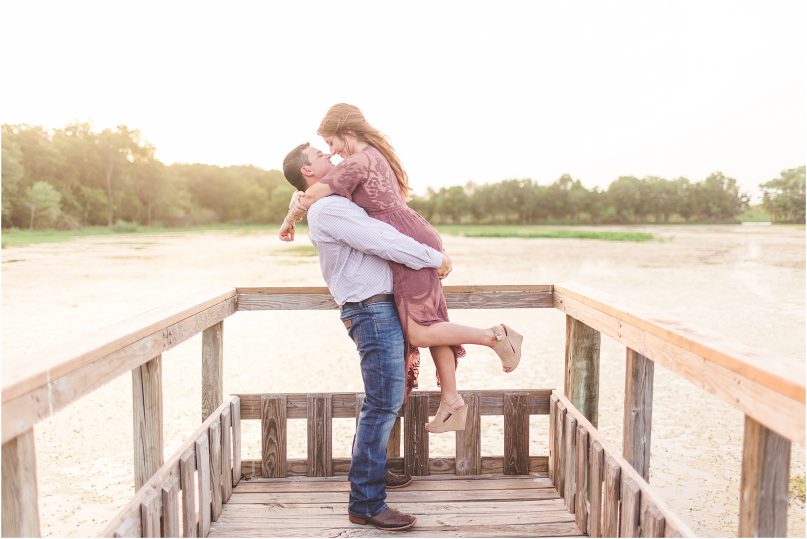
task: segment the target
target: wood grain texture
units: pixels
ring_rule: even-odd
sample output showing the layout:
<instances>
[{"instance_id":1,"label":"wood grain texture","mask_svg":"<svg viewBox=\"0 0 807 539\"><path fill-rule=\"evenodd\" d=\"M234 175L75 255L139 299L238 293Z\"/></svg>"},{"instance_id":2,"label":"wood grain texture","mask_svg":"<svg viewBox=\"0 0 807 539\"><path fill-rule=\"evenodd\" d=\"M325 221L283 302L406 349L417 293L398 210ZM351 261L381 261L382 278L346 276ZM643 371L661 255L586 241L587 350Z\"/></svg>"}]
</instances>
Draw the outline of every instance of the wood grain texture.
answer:
<instances>
[{"instance_id":1,"label":"wood grain texture","mask_svg":"<svg viewBox=\"0 0 807 539\"><path fill-rule=\"evenodd\" d=\"M402 431L402 424L401 417L397 417L391 430L387 446L387 454L388 458L401 457Z\"/></svg>"},{"instance_id":2,"label":"wood grain texture","mask_svg":"<svg viewBox=\"0 0 807 539\"><path fill-rule=\"evenodd\" d=\"M635 481L629 477L624 477L621 482L620 507L620 537L640 537L640 508L641 492Z\"/></svg>"},{"instance_id":3,"label":"wood grain texture","mask_svg":"<svg viewBox=\"0 0 807 539\"><path fill-rule=\"evenodd\" d=\"M578 425L576 435L576 453L575 506L574 510L576 523L582 532L588 529L587 520L589 463L589 455L588 434L584 426Z\"/></svg>"},{"instance_id":4,"label":"wood grain texture","mask_svg":"<svg viewBox=\"0 0 807 539\"><path fill-rule=\"evenodd\" d=\"M203 331L202 341L202 422L223 402L223 321L219 321Z\"/></svg>"},{"instance_id":5,"label":"wood grain texture","mask_svg":"<svg viewBox=\"0 0 807 539\"><path fill-rule=\"evenodd\" d=\"M645 497L641 497L640 522L640 526L641 536L650 538L657 537L665 537L665 520L663 514L652 503L647 501Z\"/></svg>"},{"instance_id":6,"label":"wood grain texture","mask_svg":"<svg viewBox=\"0 0 807 539\"><path fill-rule=\"evenodd\" d=\"M740 509L738 535L742 537L786 537L787 531L788 487L790 466L791 442L785 438L773 432L747 415L745 419L740 489Z\"/></svg>"},{"instance_id":7,"label":"wood grain texture","mask_svg":"<svg viewBox=\"0 0 807 539\"><path fill-rule=\"evenodd\" d=\"M286 396L263 396L262 401L262 417L261 421L262 443L262 477L284 477L288 474L287 459L287 438L286 421L287 405Z\"/></svg>"},{"instance_id":8,"label":"wood grain texture","mask_svg":"<svg viewBox=\"0 0 807 539\"><path fill-rule=\"evenodd\" d=\"M623 425L623 456L640 474L648 483L650 475L650 462L653 396L654 364L648 359L628 347L626 357L626 368Z\"/></svg>"},{"instance_id":9,"label":"wood grain texture","mask_svg":"<svg viewBox=\"0 0 807 539\"><path fill-rule=\"evenodd\" d=\"M139 490L148 480L164 464L163 429L162 362L160 355L150 361L132 370L134 466L135 491Z\"/></svg>"},{"instance_id":10,"label":"wood grain texture","mask_svg":"<svg viewBox=\"0 0 807 539\"><path fill-rule=\"evenodd\" d=\"M621 452L608 447L598 431L577 411L571 405L567 399L555 391L553 394L558 396L559 404L567 407L567 414L571 414L577 421L578 426L582 425L588 433L590 445L599 444L603 449L607 460L611 461L620 471L620 478L629 477L638 485L641 491L641 497L656 506L665 518L665 536L691 537L696 535L684 521L673 512L660 496L626 460L621 456ZM603 522L608 518L607 507L608 501L604 499L603 516ZM606 484L604 498L611 494ZM608 536L603 523L602 536ZM604 474L608 471L604 469ZM618 533L613 531L609 533Z\"/></svg>"},{"instance_id":11,"label":"wood grain texture","mask_svg":"<svg viewBox=\"0 0 807 539\"><path fill-rule=\"evenodd\" d=\"M567 315L566 320L566 335L565 360L564 393L570 401L593 425L597 427L599 394L599 370L601 337L600 332Z\"/></svg>"},{"instance_id":12,"label":"wood grain texture","mask_svg":"<svg viewBox=\"0 0 807 539\"><path fill-rule=\"evenodd\" d=\"M524 390L503 390L475 390L480 400L480 414L484 416L495 415L501 416L504 412L504 394L511 392L528 393L528 414L533 415L549 415L549 399L552 389ZM241 400L241 419L248 420L254 420L261 419L261 398L266 395L274 396L281 395L287 397L287 419L307 419L307 393L275 393L273 394L236 394ZM332 400L332 418L356 418L356 393L342 393L330 393ZM428 413L432 416L436 414L439 405L440 391L416 391L412 394L427 395L430 401ZM403 417L406 410L401 410L398 417Z\"/></svg>"},{"instance_id":13,"label":"wood grain texture","mask_svg":"<svg viewBox=\"0 0 807 539\"><path fill-rule=\"evenodd\" d=\"M143 537L142 532L140 514L136 516L128 516L118 527L112 534L113 537L121 537L138 538Z\"/></svg>"},{"instance_id":14,"label":"wood grain texture","mask_svg":"<svg viewBox=\"0 0 807 539\"><path fill-rule=\"evenodd\" d=\"M228 408L221 413L221 469L222 473L221 480L222 503L227 503L232 492L233 483L232 458L232 441L231 410Z\"/></svg>"},{"instance_id":15,"label":"wood grain texture","mask_svg":"<svg viewBox=\"0 0 807 539\"><path fill-rule=\"evenodd\" d=\"M35 440L33 428L2 444L2 537L40 537L40 530L38 500L38 489L36 471L36 463Z\"/></svg>"},{"instance_id":16,"label":"wood grain texture","mask_svg":"<svg viewBox=\"0 0 807 539\"><path fill-rule=\"evenodd\" d=\"M493 286L443 286L448 308L455 309L548 308L553 307L552 285L495 285ZM238 300L238 310L317 310L338 308L326 287L274 287L248 288L237 288Z\"/></svg>"},{"instance_id":17,"label":"wood grain texture","mask_svg":"<svg viewBox=\"0 0 807 539\"><path fill-rule=\"evenodd\" d=\"M4 442L94 390L150 360L199 333L211 324L235 312L235 296L165 327L158 324L149 325L146 329L135 330L123 337L99 345L95 348L85 343L81 353L77 352L52 372L44 373L8 386L8 392L4 389L2 411L2 438ZM51 357L43 356L40 364L49 364ZM123 344L135 337L140 337L129 344ZM144 331L152 331L155 327L160 328L143 336ZM167 320L175 320L173 316Z\"/></svg>"},{"instance_id":18,"label":"wood grain texture","mask_svg":"<svg viewBox=\"0 0 807 539\"><path fill-rule=\"evenodd\" d=\"M161 533L161 537L180 537L180 531L179 496L180 486L180 481L175 477L170 477L162 487L161 492L162 516Z\"/></svg>"},{"instance_id":19,"label":"wood grain texture","mask_svg":"<svg viewBox=\"0 0 807 539\"><path fill-rule=\"evenodd\" d=\"M481 474L481 420L479 412L479 395L472 392L462 392L462 397L468 409L465 430L456 432L455 443L455 452L456 458L455 462L456 476L477 475Z\"/></svg>"},{"instance_id":20,"label":"wood grain texture","mask_svg":"<svg viewBox=\"0 0 807 539\"><path fill-rule=\"evenodd\" d=\"M195 446L199 508L198 515L198 535L205 538L209 532L211 520L211 480L209 434L205 432L195 440Z\"/></svg>"},{"instance_id":21,"label":"wood grain texture","mask_svg":"<svg viewBox=\"0 0 807 539\"><path fill-rule=\"evenodd\" d=\"M307 440L307 460L309 469L307 475L311 477L327 477L333 475L332 454L332 413L331 396L327 394L309 394L308 399Z\"/></svg>"},{"instance_id":22,"label":"wood grain texture","mask_svg":"<svg viewBox=\"0 0 807 539\"><path fill-rule=\"evenodd\" d=\"M182 495L182 519L183 537L196 537L198 532L197 527L197 517L195 487L194 479L196 468L196 462L195 447L188 447L180 458L180 487Z\"/></svg>"},{"instance_id":23,"label":"wood grain texture","mask_svg":"<svg viewBox=\"0 0 807 539\"><path fill-rule=\"evenodd\" d=\"M650 313L645 309L606 295L575 283L554 286L554 303L555 307L595 329L610 336L651 360L674 372L773 430L793 441L804 443L805 425L805 402L804 363L773 361L767 355L738 346L721 338L706 334L704 330L693 330L678 322Z\"/></svg>"},{"instance_id":24,"label":"wood grain texture","mask_svg":"<svg viewBox=\"0 0 807 539\"><path fill-rule=\"evenodd\" d=\"M232 417L232 436L233 458L232 481L232 485L235 486L240 482L241 476L241 412L240 399L236 396L232 397L230 408Z\"/></svg>"},{"instance_id":25,"label":"wood grain texture","mask_svg":"<svg viewBox=\"0 0 807 539\"><path fill-rule=\"evenodd\" d=\"M208 431L209 449L209 455L211 511L211 520L216 521L221 513L223 503L221 482L222 484L222 477L221 434L221 427L220 422L214 421L210 426Z\"/></svg>"},{"instance_id":26,"label":"wood grain texture","mask_svg":"<svg viewBox=\"0 0 807 539\"><path fill-rule=\"evenodd\" d=\"M566 434L565 428L566 422L566 405L559 399L557 404L556 423L556 450L557 454L556 467L556 485L558 492L561 497L565 497L566 487Z\"/></svg>"},{"instance_id":27,"label":"wood grain texture","mask_svg":"<svg viewBox=\"0 0 807 539\"><path fill-rule=\"evenodd\" d=\"M522 392L514 392L504 394L504 445L505 475L517 475L529 473L529 428L528 395Z\"/></svg>"},{"instance_id":28,"label":"wood grain texture","mask_svg":"<svg viewBox=\"0 0 807 539\"><path fill-rule=\"evenodd\" d=\"M140 505L141 513L141 525L143 537L161 537L161 494L153 489L148 488L146 493L142 500Z\"/></svg>"},{"instance_id":29,"label":"wood grain texture","mask_svg":"<svg viewBox=\"0 0 807 539\"><path fill-rule=\"evenodd\" d=\"M412 392L407 399L404 415L404 472L414 476L423 476L429 474L429 440L425 425L429 420L429 395L418 392Z\"/></svg>"},{"instance_id":30,"label":"wood grain texture","mask_svg":"<svg viewBox=\"0 0 807 539\"><path fill-rule=\"evenodd\" d=\"M620 529L619 519L620 515L621 475L622 470L616 459L606 452L604 463L604 485L602 535L604 537L618 537Z\"/></svg>"},{"instance_id":31,"label":"wood grain texture","mask_svg":"<svg viewBox=\"0 0 807 539\"><path fill-rule=\"evenodd\" d=\"M577 454L576 445L577 439L576 435L577 431L577 423L575 417L570 414L566 415L564 430L565 443L564 454L565 466L564 471L565 481L564 498L566 509L573 513L575 509L575 499L577 491L576 481L577 477Z\"/></svg>"},{"instance_id":32,"label":"wood grain texture","mask_svg":"<svg viewBox=\"0 0 807 539\"><path fill-rule=\"evenodd\" d=\"M549 441L548 446L549 456L548 463L549 467L548 476L553 483L553 485L557 485L557 453L556 440L557 436L556 429L556 424L557 406L558 400L556 396L552 395L550 399L549 426Z\"/></svg>"},{"instance_id":33,"label":"wood grain texture","mask_svg":"<svg viewBox=\"0 0 807 539\"><path fill-rule=\"evenodd\" d=\"M600 442L596 440L590 443L590 464L589 487L590 496L588 526L588 533L590 537L602 537L602 529L603 499L603 478L604 452Z\"/></svg>"}]
</instances>

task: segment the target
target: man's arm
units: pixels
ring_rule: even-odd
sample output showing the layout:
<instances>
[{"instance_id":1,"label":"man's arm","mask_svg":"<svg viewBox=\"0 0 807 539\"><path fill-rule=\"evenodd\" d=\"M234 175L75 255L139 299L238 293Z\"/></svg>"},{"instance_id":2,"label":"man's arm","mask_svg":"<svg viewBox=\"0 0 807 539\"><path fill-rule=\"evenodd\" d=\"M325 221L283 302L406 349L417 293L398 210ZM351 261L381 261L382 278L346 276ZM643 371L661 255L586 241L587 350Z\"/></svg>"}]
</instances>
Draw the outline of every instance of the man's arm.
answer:
<instances>
[{"instance_id":1,"label":"man's arm","mask_svg":"<svg viewBox=\"0 0 807 539\"><path fill-rule=\"evenodd\" d=\"M322 206L315 209L316 228L320 234L327 236L333 241L345 244L359 251L405 265L416 270L428 267L440 269L441 276L445 276L450 270L450 260L446 255L399 232L395 228L388 224L368 216L365 211L353 203L342 197L338 197L334 200L321 201Z\"/></svg>"}]
</instances>

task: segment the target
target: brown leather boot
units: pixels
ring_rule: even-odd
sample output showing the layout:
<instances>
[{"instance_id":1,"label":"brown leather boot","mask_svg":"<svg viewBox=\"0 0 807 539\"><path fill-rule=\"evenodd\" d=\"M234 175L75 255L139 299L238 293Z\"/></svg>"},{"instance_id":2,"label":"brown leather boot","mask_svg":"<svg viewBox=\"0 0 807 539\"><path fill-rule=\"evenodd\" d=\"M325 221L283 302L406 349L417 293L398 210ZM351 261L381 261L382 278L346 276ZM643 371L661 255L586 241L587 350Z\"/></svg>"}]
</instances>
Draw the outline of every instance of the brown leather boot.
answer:
<instances>
[{"instance_id":1,"label":"brown leather boot","mask_svg":"<svg viewBox=\"0 0 807 539\"><path fill-rule=\"evenodd\" d=\"M398 530L402 530L410 528L416 523L416 517L396 510L389 507L387 509L371 517L360 517L350 514L349 515L350 522L363 525L370 524L380 529L393 531Z\"/></svg>"},{"instance_id":2,"label":"brown leather boot","mask_svg":"<svg viewBox=\"0 0 807 539\"><path fill-rule=\"evenodd\" d=\"M397 474L387 469L385 476L385 483L386 489L396 489L405 487L412 483L413 479L411 475L407 474Z\"/></svg>"}]
</instances>

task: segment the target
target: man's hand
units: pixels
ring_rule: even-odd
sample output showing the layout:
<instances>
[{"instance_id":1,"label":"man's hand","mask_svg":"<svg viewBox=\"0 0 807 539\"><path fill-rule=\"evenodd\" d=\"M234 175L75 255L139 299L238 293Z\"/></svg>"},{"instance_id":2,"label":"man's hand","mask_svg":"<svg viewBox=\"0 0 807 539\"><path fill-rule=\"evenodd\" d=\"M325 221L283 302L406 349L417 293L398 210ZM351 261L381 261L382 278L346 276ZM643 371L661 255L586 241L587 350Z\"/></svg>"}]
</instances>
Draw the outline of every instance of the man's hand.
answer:
<instances>
[{"instance_id":1,"label":"man's hand","mask_svg":"<svg viewBox=\"0 0 807 539\"><path fill-rule=\"evenodd\" d=\"M447 254L443 251L443 260L441 266L437 269L438 278L442 280L452 271L452 264L450 259Z\"/></svg>"},{"instance_id":2,"label":"man's hand","mask_svg":"<svg viewBox=\"0 0 807 539\"><path fill-rule=\"evenodd\" d=\"M294 241L295 231L296 226L285 219L279 231L279 238L283 241L289 242Z\"/></svg>"}]
</instances>

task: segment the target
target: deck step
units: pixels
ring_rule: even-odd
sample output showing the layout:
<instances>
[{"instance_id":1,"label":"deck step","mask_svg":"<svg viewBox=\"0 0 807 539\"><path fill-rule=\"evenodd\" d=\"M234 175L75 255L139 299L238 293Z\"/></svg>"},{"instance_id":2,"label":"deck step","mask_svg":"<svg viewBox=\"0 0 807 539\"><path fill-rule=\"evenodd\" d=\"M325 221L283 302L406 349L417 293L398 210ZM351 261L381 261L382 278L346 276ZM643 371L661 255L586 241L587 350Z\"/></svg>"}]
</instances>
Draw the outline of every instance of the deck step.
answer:
<instances>
[{"instance_id":1,"label":"deck step","mask_svg":"<svg viewBox=\"0 0 807 539\"><path fill-rule=\"evenodd\" d=\"M407 488L388 491L387 503L396 509L416 515L418 520L414 528L406 532L406 536L449 537L515 537L582 536L573 515L566 510L562 500L548 478L535 476L459 477L418 478ZM239 483L217 522L212 523L209 537L293 536L298 537L357 537L386 535L399 532L384 532L373 527L349 523L347 516L348 480L341 478L255 479Z\"/></svg>"}]
</instances>

